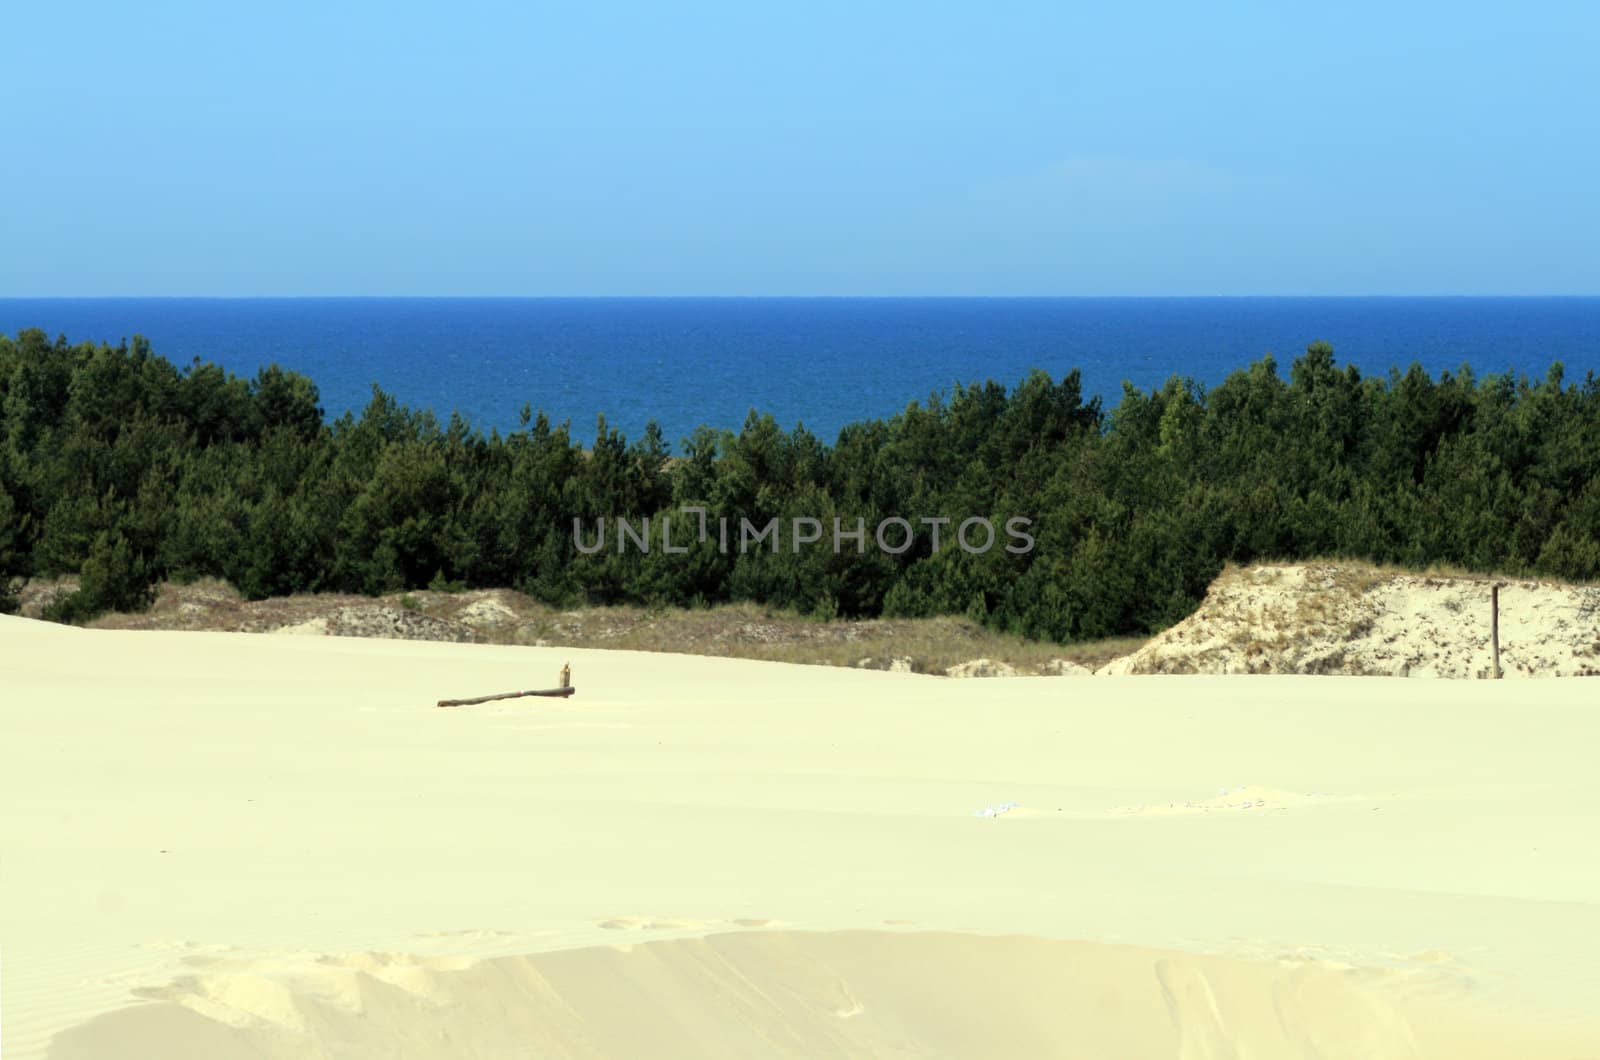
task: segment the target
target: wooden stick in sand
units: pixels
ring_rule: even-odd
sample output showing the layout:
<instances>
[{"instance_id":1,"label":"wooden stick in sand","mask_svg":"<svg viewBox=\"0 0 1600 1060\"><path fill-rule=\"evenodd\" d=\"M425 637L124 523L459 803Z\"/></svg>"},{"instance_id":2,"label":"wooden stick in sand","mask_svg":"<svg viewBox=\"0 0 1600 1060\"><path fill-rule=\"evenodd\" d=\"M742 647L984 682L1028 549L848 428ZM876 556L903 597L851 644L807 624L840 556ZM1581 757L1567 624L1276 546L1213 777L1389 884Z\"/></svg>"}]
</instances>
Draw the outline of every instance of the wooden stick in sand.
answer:
<instances>
[{"instance_id":1,"label":"wooden stick in sand","mask_svg":"<svg viewBox=\"0 0 1600 1060\"><path fill-rule=\"evenodd\" d=\"M450 707L472 705L499 700L534 696L567 698L573 695L576 690L570 683L570 663L563 666L560 676L561 686L556 688L539 690L521 690L470 698L441 700L437 702L437 707Z\"/></svg>"},{"instance_id":2,"label":"wooden stick in sand","mask_svg":"<svg viewBox=\"0 0 1600 1060\"><path fill-rule=\"evenodd\" d=\"M1492 653L1492 677L1500 680L1503 676L1500 661L1499 630L1499 592L1505 583L1494 583L1491 588L1491 631Z\"/></svg>"}]
</instances>

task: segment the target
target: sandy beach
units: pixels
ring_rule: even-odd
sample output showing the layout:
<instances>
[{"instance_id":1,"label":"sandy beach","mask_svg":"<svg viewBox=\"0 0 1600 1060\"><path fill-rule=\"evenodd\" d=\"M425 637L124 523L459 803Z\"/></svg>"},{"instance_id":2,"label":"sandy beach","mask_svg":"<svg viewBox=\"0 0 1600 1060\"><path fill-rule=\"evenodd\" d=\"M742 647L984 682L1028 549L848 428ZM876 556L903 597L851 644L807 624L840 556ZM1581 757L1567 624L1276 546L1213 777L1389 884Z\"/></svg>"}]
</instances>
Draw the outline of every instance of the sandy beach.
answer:
<instances>
[{"instance_id":1,"label":"sandy beach","mask_svg":"<svg viewBox=\"0 0 1600 1060\"><path fill-rule=\"evenodd\" d=\"M981 681L677 655L330 638L84 630L0 617L0 1029L6 1058L664 1056L1598 1057L1600 1048L1600 862L1591 834L1600 809L1594 680L1511 682L1276 676L1025 678ZM548 684L570 660L577 696L440 710L436 699Z\"/></svg>"}]
</instances>

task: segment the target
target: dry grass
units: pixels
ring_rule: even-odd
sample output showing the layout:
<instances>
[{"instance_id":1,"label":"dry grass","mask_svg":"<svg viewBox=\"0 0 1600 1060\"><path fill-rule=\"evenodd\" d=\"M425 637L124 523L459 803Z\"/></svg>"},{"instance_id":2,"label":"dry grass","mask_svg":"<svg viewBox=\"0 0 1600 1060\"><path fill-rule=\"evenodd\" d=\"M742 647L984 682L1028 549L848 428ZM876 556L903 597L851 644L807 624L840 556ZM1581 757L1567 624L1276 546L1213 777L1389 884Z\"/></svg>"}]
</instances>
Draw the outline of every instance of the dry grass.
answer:
<instances>
[{"instance_id":1,"label":"dry grass","mask_svg":"<svg viewBox=\"0 0 1600 1060\"><path fill-rule=\"evenodd\" d=\"M732 604L703 609L653 609L629 607L592 607L559 613L522 598L523 622L513 629L508 623L487 631L486 639L501 643L529 643L722 656L794 663L887 669L898 659L915 672L940 673L957 664L981 657L1008 664L1022 673L1040 673L1048 663L1064 659L1092 668L1141 646L1143 638L1126 638L1065 646L1028 640L990 630L962 618L841 620L821 621L752 604ZM424 612L444 617L452 611L451 602L431 599L423 603ZM514 594L496 594L501 601Z\"/></svg>"},{"instance_id":2,"label":"dry grass","mask_svg":"<svg viewBox=\"0 0 1600 1060\"><path fill-rule=\"evenodd\" d=\"M983 658L1006 664L1022 674L1038 674L1060 659L1093 669L1141 647L1144 638L1119 638L1069 645L1038 642L990 630L960 617L821 621L752 604L732 604L703 609L596 607L559 610L507 589L453 593L417 591L374 598L342 594L306 594L245 602L232 587L214 578L187 584L164 584L147 613L104 615L91 624L101 628L265 632L322 619L330 623L331 631L348 635L421 636L489 643L602 648L734 657L805 664L887 669L894 665L923 673L941 673L960 663ZM29 598L48 598L47 586L39 585Z\"/></svg>"},{"instance_id":3,"label":"dry grass","mask_svg":"<svg viewBox=\"0 0 1600 1060\"><path fill-rule=\"evenodd\" d=\"M1278 559L1262 558L1244 566L1230 561L1225 565L1224 572L1234 572L1262 567L1295 567L1325 569L1335 574L1339 584L1363 591L1384 583L1393 576L1446 579L1450 581L1505 582L1524 584L1558 584L1575 587L1600 587L1600 580L1571 580L1500 571L1481 571L1450 564L1433 563L1421 567L1331 555L1304 559Z\"/></svg>"}]
</instances>

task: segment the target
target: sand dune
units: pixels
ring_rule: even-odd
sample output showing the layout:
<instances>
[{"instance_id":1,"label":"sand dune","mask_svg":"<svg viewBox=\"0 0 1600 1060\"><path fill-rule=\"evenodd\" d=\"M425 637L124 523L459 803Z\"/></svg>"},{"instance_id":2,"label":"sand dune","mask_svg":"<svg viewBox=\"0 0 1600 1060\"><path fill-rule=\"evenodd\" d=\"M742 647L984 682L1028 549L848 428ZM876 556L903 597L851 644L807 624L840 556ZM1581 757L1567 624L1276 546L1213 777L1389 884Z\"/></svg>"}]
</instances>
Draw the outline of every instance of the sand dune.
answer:
<instances>
[{"instance_id":1,"label":"sand dune","mask_svg":"<svg viewBox=\"0 0 1600 1060\"><path fill-rule=\"evenodd\" d=\"M153 1002L95 1018L58 1036L49 1055L55 1060L124 1056L129 1043L160 1043L161 1054L232 1060L391 1060L402 1057L533 1056L559 1058L852 1057L1312 1057L1322 1059L1506 1056L1529 1045L1529 1031L1431 1003L1440 982L1399 971L1358 974L1313 960L1245 961L1123 946L945 933L752 931L623 947L594 947L466 963L369 954L326 958L302 967L239 961L140 993ZM1582 1048L1582 1043L1557 1031L1545 1034L1542 1046Z\"/></svg>"},{"instance_id":2,"label":"sand dune","mask_svg":"<svg viewBox=\"0 0 1600 1060\"><path fill-rule=\"evenodd\" d=\"M1378 678L1212 677L958 682L905 674L673 656L336 638L84 631L0 618L0 1011L5 1057L927 1056L1600 1057L1600 860L1588 838L1600 804L1591 751L1600 732L1592 681L1422 683ZM579 696L439 711L436 698L547 684L570 659Z\"/></svg>"},{"instance_id":3,"label":"sand dune","mask_svg":"<svg viewBox=\"0 0 1600 1060\"><path fill-rule=\"evenodd\" d=\"M1493 673L1490 627L1492 579L1484 576L1413 574L1346 562L1237 567L1226 570L1210 585L1200 609L1133 652L1100 668L1099 674L1255 674L1282 673L1482 679ZM1501 580L1499 628L1503 677L1600 676L1600 587L1521 579Z\"/></svg>"}]
</instances>

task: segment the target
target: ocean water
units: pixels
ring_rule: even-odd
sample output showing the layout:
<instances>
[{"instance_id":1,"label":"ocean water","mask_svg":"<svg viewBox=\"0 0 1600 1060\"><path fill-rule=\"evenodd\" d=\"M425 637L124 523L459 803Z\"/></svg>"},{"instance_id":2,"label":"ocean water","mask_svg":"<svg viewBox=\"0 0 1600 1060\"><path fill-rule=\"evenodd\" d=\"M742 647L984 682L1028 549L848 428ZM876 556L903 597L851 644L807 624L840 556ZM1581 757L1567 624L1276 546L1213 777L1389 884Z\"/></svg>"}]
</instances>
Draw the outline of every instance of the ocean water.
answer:
<instances>
[{"instance_id":1,"label":"ocean water","mask_svg":"<svg viewBox=\"0 0 1600 1060\"><path fill-rule=\"evenodd\" d=\"M799 422L829 442L848 421L885 416L954 383L993 379L1010 387L1036 366L1058 376L1078 366L1088 392L1115 404L1124 380L1148 389L1177 374L1214 386L1230 372L1271 351L1286 377L1289 363L1311 340L1331 341L1339 359L1374 375L1417 362L1433 374L1469 363L1475 371L1542 375L1554 360L1564 361L1569 381L1600 369L1600 298L581 299L178 299L0 299L0 333L36 326L71 339L112 342L143 333L159 353L179 363L205 357L247 376L274 362L314 378L329 416L364 407L374 382L412 406L431 407L443 418L456 409L484 428L513 429L524 401L591 440L597 413L632 438L653 418L674 443L699 424L737 428L751 409L772 413L787 428Z\"/></svg>"}]
</instances>

